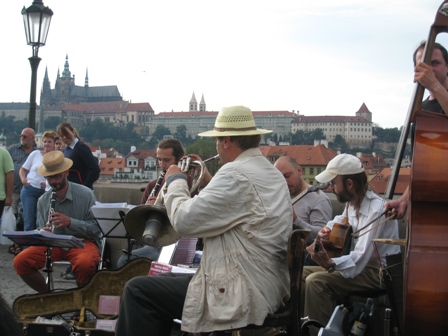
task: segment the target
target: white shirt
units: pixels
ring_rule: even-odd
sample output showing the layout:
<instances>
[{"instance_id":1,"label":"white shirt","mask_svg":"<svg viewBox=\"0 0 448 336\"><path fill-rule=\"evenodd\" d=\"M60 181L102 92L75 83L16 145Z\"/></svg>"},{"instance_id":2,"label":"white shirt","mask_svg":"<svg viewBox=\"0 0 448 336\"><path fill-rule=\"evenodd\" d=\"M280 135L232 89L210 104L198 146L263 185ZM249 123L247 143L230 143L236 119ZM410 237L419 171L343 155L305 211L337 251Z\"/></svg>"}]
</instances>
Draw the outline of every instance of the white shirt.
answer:
<instances>
[{"instance_id":1,"label":"white shirt","mask_svg":"<svg viewBox=\"0 0 448 336\"><path fill-rule=\"evenodd\" d=\"M340 271L345 278L353 278L361 272L369 261L376 260L372 239L383 238L398 239L398 225L396 220L390 220L385 223L368 232L356 239L352 239L352 251L347 255L332 259L336 265L336 270ZM359 212L359 219L357 218L355 209L352 205L345 209L342 215L336 217L326 225L331 229L335 223L341 223L343 218L348 216L348 220L354 232L366 225L383 213L385 201L379 196L372 191L368 190L361 204ZM377 245L382 264L386 266L386 255L392 255L400 252L400 246L390 244L378 243ZM384 215L360 232L361 234L370 229L377 224L385 219Z\"/></svg>"},{"instance_id":2,"label":"white shirt","mask_svg":"<svg viewBox=\"0 0 448 336\"><path fill-rule=\"evenodd\" d=\"M37 173L38 168L42 165L42 155L40 150L36 150L31 152L28 157L24 163L22 167L28 171L26 178L28 182L32 187L40 189L41 187L41 183L46 181L45 177L42 176Z\"/></svg>"}]
</instances>

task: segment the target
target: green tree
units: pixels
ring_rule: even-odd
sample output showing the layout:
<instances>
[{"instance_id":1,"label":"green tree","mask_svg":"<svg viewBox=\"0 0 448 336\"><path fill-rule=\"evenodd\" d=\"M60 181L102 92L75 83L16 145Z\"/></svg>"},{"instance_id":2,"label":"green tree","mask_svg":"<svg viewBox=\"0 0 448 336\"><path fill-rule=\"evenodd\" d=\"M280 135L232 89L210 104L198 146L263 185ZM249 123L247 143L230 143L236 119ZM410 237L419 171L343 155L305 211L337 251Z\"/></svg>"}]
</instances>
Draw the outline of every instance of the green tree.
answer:
<instances>
[{"instance_id":1,"label":"green tree","mask_svg":"<svg viewBox=\"0 0 448 336\"><path fill-rule=\"evenodd\" d=\"M334 150L336 151L340 151L342 153L347 153L347 152L349 149L349 147L345 139L339 134L337 134L334 139L334 141L329 143L329 147Z\"/></svg>"},{"instance_id":2,"label":"green tree","mask_svg":"<svg viewBox=\"0 0 448 336\"><path fill-rule=\"evenodd\" d=\"M397 127L393 128L388 128L384 129L378 126L374 126L373 130L373 134L376 138L376 140L374 141L381 142L391 142L396 143L399 141L401 134L401 128L400 131Z\"/></svg>"},{"instance_id":3,"label":"green tree","mask_svg":"<svg viewBox=\"0 0 448 336\"><path fill-rule=\"evenodd\" d=\"M180 141L185 145L187 138L187 130L186 125L182 124L176 127L176 131L173 136Z\"/></svg>"},{"instance_id":4,"label":"green tree","mask_svg":"<svg viewBox=\"0 0 448 336\"><path fill-rule=\"evenodd\" d=\"M200 156L203 161L214 156L217 154L216 147L216 143L214 139L210 138L200 138L186 148L186 154L195 154ZM207 163L207 167L211 175L214 175L219 168L218 160L214 160Z\"/></svg>"},{"instance_id":5,"label":"green tree","mask_svg":"<svg viewBox=\"0 0 448 336\"><path fill-rule=\"evenodd\" d=\"M155 138L157 142L158 142L163 139L164 136L167 135L171 135L171 131L166 127L162 125L158 125L152 135L152 138Z\"/></svg>"},{"instance_id":6,"label":"green tree","mask_svg":"<svg viewBox=\"0 0 448 336\"><path fill-rule=\"evenodd\" d=\"M45 119L45 130L52 130L56 131L57 126L64 120L61 117L57 116L51 116Z\"/></svg>"}]
</instances>

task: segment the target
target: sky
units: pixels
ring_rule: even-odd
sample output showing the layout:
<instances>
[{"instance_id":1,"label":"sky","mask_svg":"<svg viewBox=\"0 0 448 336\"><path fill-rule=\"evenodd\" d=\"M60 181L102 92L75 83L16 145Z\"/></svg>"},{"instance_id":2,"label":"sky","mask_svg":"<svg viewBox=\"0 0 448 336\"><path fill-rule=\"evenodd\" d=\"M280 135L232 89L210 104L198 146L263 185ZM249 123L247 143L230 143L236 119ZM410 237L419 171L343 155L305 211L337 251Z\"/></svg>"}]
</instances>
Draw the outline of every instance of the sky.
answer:
<instances>
[{"instance_id":1,"label":"sky","mask_svg":"<svg viewBox=\"0 0 448 336\"><path fill-rule=\"evenodd\" d=\"M134 103L149 102L155 112L188 111L190 100L194 91L198 104L203 94L208 111L218 111L223 106L244 105L255 111L295 111L307 116L332 115L354 115L364 102L373 115L373 122L384 128L401 127L405 119L414 90L412 54L421 40L427 39L429 31L442 0L322 0L318 1L290 0L127 0L79 0L75 1L45 0L44 4L54 11L46 44L39 49L40 62L37 80L37 103L46 67L53 89L58 70L62 73L67 54L76 85L83 86L87 68L90 86L117 85L123 99ZM26 44L21 9L31 5L32 1L9 1L2 2L2 19L0 23L2 34L2 55L0 63L0 102L29 102L31 70L28 59L32 54L32 48ZM446 35L436 40L448 47Z\"/></svg>"}]
</instances>

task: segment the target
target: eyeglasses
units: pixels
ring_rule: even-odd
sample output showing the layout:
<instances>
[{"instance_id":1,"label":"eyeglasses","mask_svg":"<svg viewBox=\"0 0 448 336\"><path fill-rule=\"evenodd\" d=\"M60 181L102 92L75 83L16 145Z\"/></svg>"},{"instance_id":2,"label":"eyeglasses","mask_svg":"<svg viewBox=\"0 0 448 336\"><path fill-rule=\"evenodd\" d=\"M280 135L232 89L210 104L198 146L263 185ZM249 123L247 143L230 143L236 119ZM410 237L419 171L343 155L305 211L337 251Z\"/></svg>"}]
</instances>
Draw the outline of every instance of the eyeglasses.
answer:
<instances>
[{"instance_id":1,"label":"eyeglasses","mask_svg":"<svg viewBox=\"0 0 448 336\"><path fill-rule=\"evenodd\" d=\"M48 180L54 179L58 179L60 178L65 174L61 173L59 174L47 176L44 177Z\"/></svg>"}]
</instances>

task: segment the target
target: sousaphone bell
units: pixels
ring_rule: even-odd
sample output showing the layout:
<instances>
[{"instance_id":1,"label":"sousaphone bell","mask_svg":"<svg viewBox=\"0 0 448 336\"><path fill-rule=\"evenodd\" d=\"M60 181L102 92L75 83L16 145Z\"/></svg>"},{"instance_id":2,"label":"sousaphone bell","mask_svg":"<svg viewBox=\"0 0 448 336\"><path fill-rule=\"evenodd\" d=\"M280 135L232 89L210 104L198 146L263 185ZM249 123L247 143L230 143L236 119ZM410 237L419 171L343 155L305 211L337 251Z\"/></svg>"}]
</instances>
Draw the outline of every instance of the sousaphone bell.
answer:
<instances>
[{"instance_id":1,"label":"sousaphone bell","mask_svg":"<svg viewBox=\"0 0 448 336\"><path fill-rule=\"evenodd\" d=\"M157 247L167 246L173 244L179 240L181 235L177 233L171 224L167 214L166 208L163 204L163 189L158 195L154 205L139 205L129 211L124 218L124 225L129 235L141 244ZM193 182L190 190L190 194L194 193L204 178L206 168L205 163L211 160L219 158L219 154L204 161L195 161L191 162L186 160L179 161L179 167L183 172L192 171L193 177ZM160 185L164 177L163 171L154 188L155 190Z\"/></svg>"}]
</instances>

